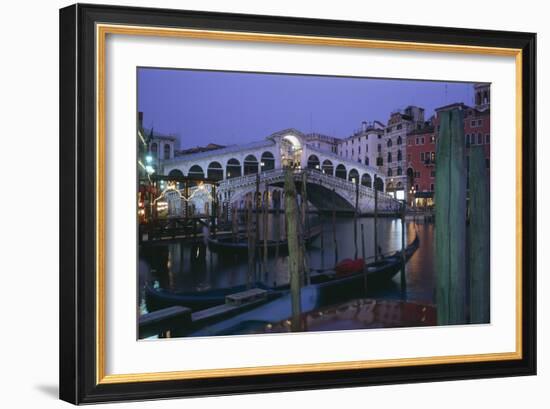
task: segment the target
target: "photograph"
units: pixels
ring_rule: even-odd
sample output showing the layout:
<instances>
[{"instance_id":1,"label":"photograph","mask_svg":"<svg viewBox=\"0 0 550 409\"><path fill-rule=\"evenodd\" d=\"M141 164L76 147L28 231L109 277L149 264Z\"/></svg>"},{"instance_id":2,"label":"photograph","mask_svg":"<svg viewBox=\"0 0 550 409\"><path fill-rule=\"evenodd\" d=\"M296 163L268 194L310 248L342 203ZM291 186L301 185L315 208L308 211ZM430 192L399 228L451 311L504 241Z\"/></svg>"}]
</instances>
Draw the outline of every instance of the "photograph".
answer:
<instances>
[{"instance_id":1,"label":"photograph","mask_svg":"<svg viewBox=\"0 0 550 409\"><path fill-rule=\"evenodd\" d=\"M136 68L136 156L137 180L127 180L136 185L137 263L136 325L138 340L189 337L234 336L299 332L366 330L491 323L490 274L491 83L421 79L356 77L272 72L225 71L141 66Z\"/></svg>"}]
</instances>

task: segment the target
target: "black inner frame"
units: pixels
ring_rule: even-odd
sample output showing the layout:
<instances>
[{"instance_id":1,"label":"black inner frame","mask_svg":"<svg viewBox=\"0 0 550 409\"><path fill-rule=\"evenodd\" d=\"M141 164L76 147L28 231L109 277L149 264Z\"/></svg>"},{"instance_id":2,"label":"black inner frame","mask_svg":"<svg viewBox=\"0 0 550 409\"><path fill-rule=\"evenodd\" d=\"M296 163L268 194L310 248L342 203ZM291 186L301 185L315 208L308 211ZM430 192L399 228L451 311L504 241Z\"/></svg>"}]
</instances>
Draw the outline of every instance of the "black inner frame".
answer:
<instances>
[{"instance_id":1,"label":"black inner frame","mask_svg":"<svg viewBox=\"0 0 550 409\"><path fill-rule=\"evenodd\" d=\"M78 4L60 10L60 398L72 403L85 403L195 396L359 386L536 374L536 90L536 34L528 33L400 25L282 17ZM108 384L96 384L96 326L95 175L96 171L95 80L95 23L103 23L300 35L513 48L521 49L523 54L522 125L522 269L523 277L522 300L522 359L515 360L330 371L212 378L206 379Z\"/></svg>"}]
</instances>

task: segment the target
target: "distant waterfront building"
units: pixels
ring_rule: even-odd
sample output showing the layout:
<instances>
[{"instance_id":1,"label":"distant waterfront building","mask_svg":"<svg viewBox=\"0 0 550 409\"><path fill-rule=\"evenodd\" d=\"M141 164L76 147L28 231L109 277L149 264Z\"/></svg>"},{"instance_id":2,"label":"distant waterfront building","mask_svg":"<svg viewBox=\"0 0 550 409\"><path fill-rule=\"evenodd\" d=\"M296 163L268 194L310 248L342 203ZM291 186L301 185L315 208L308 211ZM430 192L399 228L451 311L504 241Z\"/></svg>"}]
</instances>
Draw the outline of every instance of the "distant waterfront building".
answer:
<instances>
[{"instance_id":1,"label":"distant waterfront building","mask_svg":"<svg viewBox=\"0 0 550 409\"><path fill-rule=\"evenodd\" d=\"M489 84L474 84L475 97L474 106L470 106L464 103L455 103L436 108L436 115L422 127L408 133L407 138L407 177L409 181L407 200L410 206L429 207L434 205L434 198L436 167L436 148L440 127L439 123L440 113L449 110L456 109L464 111L464 134L466 149L466 164L469 169L469 147L477 145L483 146L485 154L487 170L490 171L490 93ZM466 186L470 184L468 178Z\"/></svg>"},{"instance_id":2,"label":"distant waterfront building","mask_svg":"<svg viewBox=\"0 0 550 409\"><path fill-rule=\"evenodd\" d=\"M413 106L408 106L404 110L396 111L391 114L386 127L382 150L379 161L381 168L387 179L387 192L395 194L396 199L405 200L405 192L408 190L409 186L406 174L407 164L407 134L412 131L420 129L424 126L424 108Z\"/></svg>"}]
</instances>

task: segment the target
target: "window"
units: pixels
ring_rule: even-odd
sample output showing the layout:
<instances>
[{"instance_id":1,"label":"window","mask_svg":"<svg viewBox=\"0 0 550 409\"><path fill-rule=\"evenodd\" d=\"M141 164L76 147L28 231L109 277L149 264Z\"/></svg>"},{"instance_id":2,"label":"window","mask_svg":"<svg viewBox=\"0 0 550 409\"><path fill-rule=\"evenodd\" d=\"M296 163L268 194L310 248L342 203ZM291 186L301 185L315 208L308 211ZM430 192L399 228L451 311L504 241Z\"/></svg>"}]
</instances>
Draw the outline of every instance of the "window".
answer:
<instances>
[{"instance_id":1,"label":"window","mask_svg":"<svg viewBox=\"0 0 550 409\"><path fill-rule=\"evenodd\" d=\"M476 120L471 120L471 125L470 123L471 127L475 127L476 125Z\"/></svg>"},{"instance_id":2,"label":"window","mask_svg":"<svg viewBox=\"0 0 550 409\"><path fill-rule=\"evenodd\" d=\"M354 150L352 147L351 153L352 157L354 154Z\"/></svg>"},{"instance_id":3,"label":"window","mask_svg":"<svg viewBox=\"0 0 550 409\"><path fill-rule=\"evenodd\" d=\"M434 164L435 162L435 154L436 154L435 152L431 152L431 160Z\"/></svg>"},{"instance_id":4,"label":"window","mask_svg":"<svg viewBox=\"0 0 550 409\"><path fill-rule=\"evenodd\" d=\"M392 147L392 140L390 139L388 139L387 143L387 147Z\"/></svg>"},{"instance_id":5,"label":"window","mask_svg":"<svg viewBox=\"0 0 550 409\"><path fill-rule=\"evenodd\" d=\"M393 176L393 173L391 168L388 168L387 175L387 176L391 176L389 177Z\"/></svg>"},{"instance_id":6,"label":"window","mask_svg":"<svg viewBox=\"0 0 550 409\"><path fill-rule=\"evenodd\" d=\"M425 156L424 152L421 152L420 155L420 160L423 162L425 160Z\"/></svg>"},{"instance_id":7,"label":"window","mask_svg":"<svg viewBox=\"0 0 550 409\"><path fill-rule=\"evenodd\" d=\"M430 173L430 175L433 179L435 176L435 172L436 174L435 170L432 170Z\"/></svg>"},{"instance_id":8,"label":"window","mask_svg":"<svg viewBox=\"0 0 550 409\"><path fill-rule=\"evenodd\" d=\"M426 162L429 162L431 157L430 154L430 152L426 152L425 154L425 158Z\"/></svg>"},{"instance_id":9,"label":"window","mask_svg":"<svg viewBox=\"0 0 550 409\"><path fill-rule=\"evenodd\" d=\"M416 171L414 176L416 177L414 178L420 178L421 174L420 171Z\"/></svg>"},{"instance_id":10,"label":"window","mask_svg":"<svg viewBox=\"0 0 550 409\"><path fill-rule=\"evenodd\" d=\"M387 133L390 133L392 131L392 127L388 127L386 130Z\"/></svg>"},{"instance_id":11,"label":"window","mask_svg":"<svg viewBox=\"0 0 550 409\"><path fill-rule=\"evenodd\" d=\"M477 141L478 145L479 145L483 144L483 140L482 135L481 133L478 133L478 136Z\"/></svg>"},{"instance_id":12,"label":"window","mask_svg":"<svg viewBox=\"0 0 550 409\"><path fill-rule=\"evenodd\" d=\"M383 166L383 159L382 157L378 157L376 161L376 165L379 166Z\"/></svg>"},{"instance_id":13,"label":"window","mask_svg":"<svg viewBox=\"0 0 550 409\"><path fill-rule=\"evenodd\" d=\"M430 143L434 143L435 141L435 137L436 136L432 135L430 137Z\"/></svg>"},{"instance_id":14,"label":"window","mask_svg":"<svg viewBox=\"0 0 550 409\"><path fill-rule=\"evenodd\" d=\"M390 152L388 152L387 157L387 162L390 163L392 162L392 153Z\"/></svg>"},{"instance_id":15,"label":"window","mask_svg":"<svg viewBox=\"0 0 550 409\"><path fill-rule=\"evenodd\" d=\"M397 169L397 175L400 176L402 175L402 169L403 168L399 167Z\"/></svg>"},{"instance_id":16,"label":"window","mask_svg":"<svg viewBox=\"0 0 550 409\"><path fill-rule=\"evenodd\" d=\"M478 122L478 126L481 126L482 124L482 119L479 119Z\"/></svg>"},{"instance_id":17,"label":"window","mask_svg":"<svg viewBox=\"0 0 550 409\"><path fill-rule=\"evenodd\" d=\"M419 186L417 183L415 186L415 189L418 193L419 187Z\"/></svg>"},{"instance_id":18,"label":"window","mask_svg":"<svg viewBox=\"0 0 550 409\"><path fill-rule=\"evenodd\" d=\"M490 136L491 135L487 134L485 136L485 144L489 144L490 142Z\"/></svg>"},{"instance_id":19,"label":"window","mask_svg":"<svg viewBox=\"0 0 550 409\"><path fill-rule=\"evenodd\" d=\"M415 141L417 146L418 145L421 144L419 142L419 138L417 137Z\"/></svg>"},{"instance_id":20,"label":"window","mask_svg":"<svg viewBox=\"0 0 550 409\"><path fill-rule=\"evenodd\" d=\"M396 128L399 130L402 129L402 124L398 124Z\"/></svg>"},{"instance_id":21,"label":"window","mask_svg":"<svg viewBox=\"0 0 550 409\"><path fill-rule=\"evenodd\" d=\"M402 140L401 136L398 136L397 141L397 145L401 145L402 144Z\"/></svg>"},{"instance_id":22,"label":"window","mask_svg":"<svg viewBox=\"0 0 550 409\"><path fill-rule=\"evenodd\" d=\"M365 165L368 166L369 166L369 158L367 157L365 157Z\"/></svg>"},{"instance_id":23,"label":"window","mask_svg":"<svg viewBox=\"0 0 550 409\"><path fill-rule=\"evenodd\" d=\"M361 146L359 146L358 149L358 153L360 156L361 152Z\"/></svg>"},{"instance_id":24,"label":"window","mask_svg":"<svg viewBox=\"0 0 550 409\"><path fill-rule=\"evenodd\" d=\"M152 154L155 155L157 154L158 146L157 148L157 143L152 143L150 149Z\"/></svg>"},{"instance_id":25,"label":"window","mask_svg":"<svg viewBox=\"0 0 550 409\"><path fill-rule=\"evenodd\" d=\"M381 150L381 144L378 144L377 146L377 150L380 154Z\"/></svg>"},{"instance_id":26,"label":"window","mask_svg":"<svg viewBox=\"0 0 550 409\"><path fill-rule=\"evenodd\" d=\"M397 160L400 161L402 160L402 151L400 150L398 150L397 155Z\"/></svg>"},{"instance_id":27,"label":"window","mask_svg":"<svg viewBox=\"0 0 550 409\"><path fill-rule=\"evenodd\" d=\"M433 193L434 189L434 184L431 184L430 187L430 189Z\"/></svg>"},{"instance_id":28,"label":"window","mask_svg":"<svg viewBox=\"0 0 550 409\"><path fill-rule=\"evenodd\" d=\"M171 152L170 146L169 144L164 144L164 159L170 159L170 150Z\"/></svg>"},{"instance_id":29,"label":"window","mask_svg":"<svg viewBox=\"0 0 550 409\"><path fill-rule=\"evenodd\" d=\"M362 159L360 158L358 158L358 162L361 163L362 163Z\"/></svg>"},{"instance_id":30,"label":"window","mask_svg":"<svg viewBox=\"0 0 550 409\"><path fill-rule=\"evenodd\" d=\"M407 141L407 143L409 146L412 145L412 140L410 137Z\"/></svg>"},{"instance_id":31,"label":"window","mask_svg":"<svg viewBox=\"0 0 550 409\"><path fill-rule=\"evenodd\" d=\"M421 139L421 143L424 144L425 143L425 139L423 136Z\"/></svg>"},{"instance_id":32,"label":"window","mask_svg":"<svg viewBox=\"0 0 550 409\"><path fill-rule=\"evenodd\" d=\"M469 146L470 144L470 134L466 134L466 146Z\"/></svg>"}]
</instances>

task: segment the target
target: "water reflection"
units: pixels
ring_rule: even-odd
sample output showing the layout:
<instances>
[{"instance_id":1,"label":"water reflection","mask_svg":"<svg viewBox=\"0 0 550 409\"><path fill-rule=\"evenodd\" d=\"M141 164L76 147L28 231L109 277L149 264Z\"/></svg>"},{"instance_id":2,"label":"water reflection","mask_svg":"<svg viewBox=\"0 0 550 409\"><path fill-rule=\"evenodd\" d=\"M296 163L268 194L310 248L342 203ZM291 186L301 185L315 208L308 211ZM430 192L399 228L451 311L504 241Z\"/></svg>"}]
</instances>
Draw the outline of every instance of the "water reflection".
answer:
<instances>
[{"instance_id":1,"label":"water reflection","mask_svg":"<svg viewBox=\"0 0 550 409\"><path fill-rule=\"evenodd\" d=\"M247 279L248 265L246 257L222 256L210 251L204 242L191 245L178 241L166 243L158 243L141 246L139 265L140 288L143 288L146 282L158 282L159 287L174 291L201 291L209 289L222 288L245 284ZM374 218L362 218L358 219L357 240L353 237L353 218L336 218L334 225L331 217L310 220L311 224L322 224L322 234L314 240L307 252L308 264L312 269L327 269L335 266L337 249L337 259L354 258L357 250L358 257L372 257L375 251L373 239ZM417 233L420 240L420 247L406 265L406 296L408 300L426 303L434 303L435 280L433 268L434 248L433 244L434 232L433 224L406 222L406 243L411 242ZM378 241L383 253L391 253L401 249L401 223L400 219L380 218L378 222ZM288 264L287 255L272 256L268 258L266 272L257 275L258 280L268 285L289 283ZM377 289L370 289L369 296L382 299L400 297L399 274L394 277L394 284ZM268 238L273 239L284 232L283 217L270 214L268 220ZM147 312L147 306L142 293L140 303L142 313ZM363 225L364 242L361 238L361 225ZM338 239L334 242L334 230ZM263 228L259 219L261 233ZM349 299L355 295L350 293Z\"/></svg>"}]
</instances>

